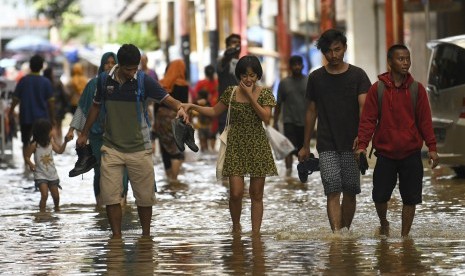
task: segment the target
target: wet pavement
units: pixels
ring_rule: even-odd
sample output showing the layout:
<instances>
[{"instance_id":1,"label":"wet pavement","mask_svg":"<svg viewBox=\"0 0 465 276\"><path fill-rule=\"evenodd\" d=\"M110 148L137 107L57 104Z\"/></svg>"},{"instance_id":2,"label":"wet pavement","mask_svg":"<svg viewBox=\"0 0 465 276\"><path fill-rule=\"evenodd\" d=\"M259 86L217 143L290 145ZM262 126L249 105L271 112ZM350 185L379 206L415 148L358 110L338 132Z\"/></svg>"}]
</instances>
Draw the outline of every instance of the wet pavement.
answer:
<instances>
[{"instance_id":1,"label":"wet pavement","mask_svg":"<svg viewBox=\"0 0 465 276\"><path fill-rule=\"evenodd\" d=\"M242 219L243 234L233 236L230 231L227 185L215 181L215 154L204 154L189 152L178 183L168 183L165 179L160 157L156 155L157 204L153 207L152 239L141 239L136 207L130 190L127 204L123 210L123 241L109 241L110 233L104 209L96 208L92 185L92 172L73 178L67 176L76 159L72 140L63 155L54 155L61 181L61 210L55 213L50 196L46 212L38 212L40 193L34 190L33 181L24 177L19 142L14 140L14 159L8 167L4 162L0 170L2 207L0 211L0 275L162 275L179 274L186 275L438 275L461 275L465 273L465 181L454 178L452 172L446 168L439 168L432 173L425 168L423 204L418 206L410 240L400 238L400 219L401 203L398 190L393 194L388 215L391 225L391 236L382 238L378 234L378 221L371 197L371 177L373 165L362 179L362 192L358 197L357 209L351 232L340 235L331 234L326 215L326 203L318 172L313 173L306 184L299 183L295 170L291 177L286 177L283 161L276 162L281 176L267 179L264 198L265 209L261 237L251 237L250 200L245 194Z\"/></svg>"}]
</instances>

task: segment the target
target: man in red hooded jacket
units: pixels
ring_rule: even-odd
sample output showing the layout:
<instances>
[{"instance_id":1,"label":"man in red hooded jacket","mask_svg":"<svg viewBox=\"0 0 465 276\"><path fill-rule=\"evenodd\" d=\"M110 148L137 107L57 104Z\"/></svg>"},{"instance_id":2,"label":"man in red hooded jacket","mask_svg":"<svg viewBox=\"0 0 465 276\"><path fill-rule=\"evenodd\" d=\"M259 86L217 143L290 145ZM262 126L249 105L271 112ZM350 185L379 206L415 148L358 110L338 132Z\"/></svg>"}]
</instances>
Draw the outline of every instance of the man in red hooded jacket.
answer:
<instances>
[{"instance_id":1,"label":"man in red hooded jacket","mask_svg":"<svg viewBox=\"0 0 465 276\"><path fill-rule=\"evenodd\" d=\"M386 217L388 202L396 185L399 175L399 189L403 203L402 214L402 227L401 234L403 238L409 235L415 212L415 205L422 203L422 190L423 164L421 158L421 150L424 141L429 150L428 154L432 168L437 166L439 159L436 149L436 141L432 126L431 112L426 92L424 86L418 83L418 92L415 106L410 94L410 86L414 79L408 71L411 65L410 52L406 46L397 44L390 47L387 54L387 61L391 71L378 76L379 81L372 85L367 95L359 125L358 136L358 149L355 154L358 159L362 153L366 156L366 149L371 139L376 152L377 159L374 171L372 196L381 225L380 234L389 235L389 223ZM385 87L382 96L381 107L378 106L378 82L383 82Z\"/></svg>"}]
</instances>

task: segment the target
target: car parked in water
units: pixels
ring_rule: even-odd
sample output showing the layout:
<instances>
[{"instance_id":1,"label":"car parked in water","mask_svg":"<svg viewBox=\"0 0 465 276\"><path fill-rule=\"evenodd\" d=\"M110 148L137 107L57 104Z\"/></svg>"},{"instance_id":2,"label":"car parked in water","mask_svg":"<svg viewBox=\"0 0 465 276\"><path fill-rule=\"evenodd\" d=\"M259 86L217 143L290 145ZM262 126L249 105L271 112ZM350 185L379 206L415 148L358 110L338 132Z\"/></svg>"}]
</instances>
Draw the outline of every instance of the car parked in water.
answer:
<instances>
[{"instance_id":1,"label":"car parked in water","mask_svg":"<svg viewBox=\"0 0 465 276\"><path fill-rule=\"evenodd\" d=\"M460 35L431 41L426 44L432 51L428 72L428 83L427 88L432 114L433 127L437 141L437 146L440 159L440 163L452 167L459 177L465 177L465 35Z\"/></svg>"}]
</instances>

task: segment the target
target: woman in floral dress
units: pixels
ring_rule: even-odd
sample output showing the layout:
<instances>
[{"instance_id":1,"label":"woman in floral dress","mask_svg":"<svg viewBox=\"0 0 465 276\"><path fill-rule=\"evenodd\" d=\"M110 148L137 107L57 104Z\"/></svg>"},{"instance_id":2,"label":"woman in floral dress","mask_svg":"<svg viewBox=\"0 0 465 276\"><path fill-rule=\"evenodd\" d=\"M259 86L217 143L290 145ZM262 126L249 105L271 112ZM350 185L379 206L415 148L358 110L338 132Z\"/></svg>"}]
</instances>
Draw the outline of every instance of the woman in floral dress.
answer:
<instances>
[{"instance_id":1,"label":"woman in floral dress","mask_svg":"<svg viewBox=\"0 0 465 276\"><path fill-rule=\"evenodd\" d=\"M252 233L259 234L263 215L263 197L265 177L277 175L277 171L269 144L262 123L268 124L271 118L271 111L276 102L270 89L257 85L257 81L262 77L263 72L260 62L257 57L249 55L241 58L236 65L235 74L239 82L239 86L231 86L227 88L216 105L212 107L208 107L191 104L183 104L185 110L192 109L206 116L215 117L226 111L231 103L228 138L223 171L223 175L229 177L230 191L229 206L233 227L233 232L241 232L240 221L245 182L244 177L250 177L250 184L249 191L251 202Z\"/></svg>"}]
</instances>

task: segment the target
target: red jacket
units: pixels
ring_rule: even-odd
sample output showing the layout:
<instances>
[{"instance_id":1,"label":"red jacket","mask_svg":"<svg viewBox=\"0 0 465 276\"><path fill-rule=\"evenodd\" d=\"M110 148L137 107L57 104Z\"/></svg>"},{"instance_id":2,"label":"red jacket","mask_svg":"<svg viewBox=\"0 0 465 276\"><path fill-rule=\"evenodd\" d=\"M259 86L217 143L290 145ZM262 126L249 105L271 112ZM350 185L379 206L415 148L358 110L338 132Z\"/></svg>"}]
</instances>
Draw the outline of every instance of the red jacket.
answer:
<instances>
[{"instance_id":1,"label":"red jacket","mask_svg":"<svg viewBox=\"0 0 465 276\"><path fill-rule=\"evenodd\" d=\"M418 96L414 116L413 105L410 94L409 85L414 81L412 76L408 74L404 82L401 86L396 88L392 79L388 72L378 76L379 81L383 81L385 85L382 102L382 109L380 121L378 124L378 97L377 93L378 81L371 86L367 95L359 125L358 136L358 148L365 150L373 136L373 146L379 154L392 159L402 159L407 157L413 153L421 150L424 140L430 151L436 151L436 141L432 126L432 120L430 106L424 86L419 83L418 88Z\"/></svg>"}]
</instances>

